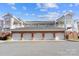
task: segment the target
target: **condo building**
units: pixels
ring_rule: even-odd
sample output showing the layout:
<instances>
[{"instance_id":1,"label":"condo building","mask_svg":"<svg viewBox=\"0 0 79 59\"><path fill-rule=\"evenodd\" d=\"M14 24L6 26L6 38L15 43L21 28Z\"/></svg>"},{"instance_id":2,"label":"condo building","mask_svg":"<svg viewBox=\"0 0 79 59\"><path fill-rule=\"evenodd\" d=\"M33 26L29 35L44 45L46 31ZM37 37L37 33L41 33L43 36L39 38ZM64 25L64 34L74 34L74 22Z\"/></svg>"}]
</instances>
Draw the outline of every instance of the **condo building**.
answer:
<instances>
[{"instance_id":1,"label":"condo building","mask_svg":"<svg viewBox=\"0 0 79 59\"><path fill-rule=\"evenodd\" d=\"M74 24L74 21L72 17L73 17L73 13L72 12L68 12L66 13L57 19L56 19L52 21L24 21L19 18L16 17L8 13L3 15L2 18L2 20L0 20L0 30L3 31L10 31L11 33L12 40L65 40L65 32L70 31L77 31L78 33L77 29L78 31L78 24L76 21Z\"/></svg>"},{"instance_id":2,"label":"condo building","mask_svg":"<svg viewBox=\"0 0 79 59\"><path fill-rule=\"evenodd\" d=\"M22 20L21 20L18 18L17 18L14 16L8 13L3 15L2 16L2 20L1 19L0 21L3 21L1 23L2 30L5 31L10 31L10 29L19 28L20 27L24 27L23 24Z\"/></svg>"}]
</instances>

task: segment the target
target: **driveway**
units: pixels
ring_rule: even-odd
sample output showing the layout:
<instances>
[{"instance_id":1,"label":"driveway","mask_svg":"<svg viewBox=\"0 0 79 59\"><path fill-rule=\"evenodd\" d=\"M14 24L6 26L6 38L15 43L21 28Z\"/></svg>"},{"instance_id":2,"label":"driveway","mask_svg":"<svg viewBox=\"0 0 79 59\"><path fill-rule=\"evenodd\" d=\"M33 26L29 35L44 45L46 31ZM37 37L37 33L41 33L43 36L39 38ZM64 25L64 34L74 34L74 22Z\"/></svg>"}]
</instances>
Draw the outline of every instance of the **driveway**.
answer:
<instances>
[{"instance_id":1,"label":"driveway","mask_svg":"<svg viewBox=\"0 0 79 59\"><path fill-rule=\"evenodd\" d=\"M0 55L5 56L62 56L75 55L73 56L78 55L79 57L79 42L75 42L65 41L14 41L12 42L9 41L5 42L0 42Z\"/></svg>"}]
</instances>

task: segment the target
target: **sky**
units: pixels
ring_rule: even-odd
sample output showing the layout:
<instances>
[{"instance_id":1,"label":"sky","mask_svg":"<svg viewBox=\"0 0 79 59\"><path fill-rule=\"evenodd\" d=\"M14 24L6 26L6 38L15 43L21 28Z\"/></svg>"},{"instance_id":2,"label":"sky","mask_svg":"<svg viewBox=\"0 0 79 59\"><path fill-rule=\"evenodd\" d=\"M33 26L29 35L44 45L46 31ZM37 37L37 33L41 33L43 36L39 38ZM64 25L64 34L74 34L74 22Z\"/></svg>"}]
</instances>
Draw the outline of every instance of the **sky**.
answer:
<instances>
[{"instance_id":1,"label":"sky","mask_svg":"<svg viewBox=\"0 0 79 59\"><path fill-rule=\"evenodd\" d=\"M60 17L65 13L68 12L72 12L74 16L73 15L73 19L76 19L74 20L79 19L79 4L73 3L0 3L0 16L6 13L10 13L18 18L21 18L22 20L31 21L47 21L54 20Z\"/></svg>"}]
</instances>

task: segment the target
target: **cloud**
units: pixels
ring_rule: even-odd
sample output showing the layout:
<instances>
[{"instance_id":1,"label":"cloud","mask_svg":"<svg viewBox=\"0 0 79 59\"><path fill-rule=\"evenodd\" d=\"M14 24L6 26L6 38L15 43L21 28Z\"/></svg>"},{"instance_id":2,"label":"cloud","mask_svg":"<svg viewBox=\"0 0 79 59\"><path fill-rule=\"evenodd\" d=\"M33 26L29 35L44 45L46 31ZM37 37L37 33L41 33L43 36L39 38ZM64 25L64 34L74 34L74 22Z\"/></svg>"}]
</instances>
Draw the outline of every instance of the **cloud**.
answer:
<instances>
[{"instance_id":1,"label":"cloud","mask_svg":"<svg viewBox=\"0 0 79 59\"><path fill-rule=\"evenodd\" d=\"M79 6L79 3L76 3L73 5L78 6Z\"/></svg>"},{"instance_id":2,"label":"cloud","mask_svg":"<svg viewBox=\"0 0 79 59\"><path fill-rule=\"evenodd\" d=\"M52 19L56 19L61 15L57 12L52 12L48 14L48 16L52 21Z\"/></svg>"},{"instance_id":3,"label":"cloud","mask_svg":"<svg viewBox=\"0 0 79 59\"><path fill-rule=\"evenodd\" d=\"M70 12L74 12L72 10L68 10Z\"/></svg>"},{"instance_id":4,"label":"cloud","mask_svg":"<svg viewBox=\"0 0 79 59\"><path fill-rule=\"evenodd\" d=\"M34 16L36 14L32 13L31 15Z\"/></svg>"},{"instance_id":5,"label":"cloud","mask_svg":"<svg viewBox=\"0 0 79 59\"><path fill-rule=\"evenodd\" d=\"M79 3L73 3L68 6L72 7L76 7L79 6Z\"/></svg>"},{"instance_id":6,"label":"cloud","mask_svg":"<svg viewBox=\"0 0 79 59\"><path fill-rule=\"evenodd\" d=\"M63 10L62 13L73 12L73 10Z\"/></svg>"},{"instance_id":7,"label":"cloud","mask_svg":"<svg viewBox=\"0 0 79 59\"><path fill-rule=\"evenodd\" d=\"M9 6L14 10L18 9L16 8L16 4L14 3L8 3Z\"/></svg>"},{"instance_id":8,"label":"cloud","mask_svg":"<svg viewBox=\"0 0 79 59\"><path fill-rule=\"evenodd\" d=\"M70 7L73 7L75 5L73 4L69 4Z\"/></svg>"},{"instance_id":9,"label":"cloud","mask_svg":"<svg viewBox=\"0 0 79 59\"><path fill-rule=\"evenodd\" d=\"M37 7L40 8L58 8L58 5L55 3L37 3Z\"/></svg>"},{"instance_id":10,"label":"cloud","mask_svg":"<svg viewBox=\"0 0 79 59\"><path fill-rule=\"evenodd\" d=\"M68 6L72 7L75 6L79 6L79 3L73 3Z\"/></svg>"},{"instance_id":11,"label":"cloud","mask_svg":"<svg viewBox=\"0 0 79 59\"><path fill-rule=\"evenodd\" d=\"M68 11L64 10L61 12L65 13Z\"/></svg>"},{"instance_id":12,"label":"cloud","mask_svg":"<svg viewBox=\"0 0 79 59\"><path fill-rule=\"evenodd\" d=\"M8 3L8 5L15 5L15 3Z\"/></svg>"},{"instance_id":13,"label":"cloud","mask_svg":"<svg viewBox=\"0 0 79 59\"><path fill-rule=\"evenodd\" d=\"M25 16L29 16L28 12L27 14L26 12Z\"/></svg>"},{"instance_id":14,"label":"cloud","mask_svg":"<svg viewBox=\"0 0 79 59\"><path fill-rule=\"evenodd\" d=\"M48 8L57 8L58 9L59 8L57 4L55 3L37 3L36 6L37 4L37 9L38 7L40 11L44 12L48 10Z\"/></svg>"},{"instance_id":15,"label":"cloud","mask_svg":"<svg viewBox=\"0 0 79 59\"><path fill-rule=\"evenodd\" d=\"M24 6L22 7L24 11L25 10L28 9Z\"/></svg>"},{"instance_id":16,"label":"cloud","mask_svg":"<svg viewBox=\"0 0 79 59\"><path fill-rule=\"evenodd\" d=\"M48 3L43 5L47 8L58 8L57 4L55 3Z\"/></svg>"},{"instance_id":17,"label":"cloud","mask_svg":"<svg viewBox=\"0 0 79 59\"><path fill-rule=\"evenodd\" d=\"M38 3L36 4L38 8L41 8L41 3Z\"/></svg>"},{"instance_id":18,"label":"cloud","mask_svg":"<svg viewBox=\"0 0 79 59\"><path fill-rule=\"evenodd\" d=\"M16 7L15 6L11 6L12 9L15 10L16 10Z\"/></svg>"},{"instance_id":19,"label":"cloud","mask_svg":"<svg viewBox=\"0 0 79 59\"><path fill-rule=\"evenodd\" d=\"M23 15L26 16L35 16L35 14L34 13L28 14L30 13L27 13Z\"/></svg>"},{"instance_id":20,"label":"cloud","mask_svg":"<svg viewBox=\"0 0 79 59\"><path fill-rule=\"evenodd\" d=\"M79 16L77 15L76 14L73 18L75 19L73 20L79 20Z\"/></svg>"},{"instance_id":21,"label":"cloud","mask_svg":"<svg viewBox=\"0 0 79 59\"><path fill-rule=\"evenodd\" d=\"M44 8L40 9L40 11L44 11L43 12L48 10L46 9L42 9Z\"/></svg>"},{"instance_id":22,"label":"cloud","mask_svg":"<svg viewBox=\"0 0 79 59\"><path fill-rule=\"evenodd\" d=\"M45 15L38 15L38 17L42 19L53 20L58 19L56 18L60 17L60 14L57 12L53 12L49 13Z\"/></svg>"}]
</instances>

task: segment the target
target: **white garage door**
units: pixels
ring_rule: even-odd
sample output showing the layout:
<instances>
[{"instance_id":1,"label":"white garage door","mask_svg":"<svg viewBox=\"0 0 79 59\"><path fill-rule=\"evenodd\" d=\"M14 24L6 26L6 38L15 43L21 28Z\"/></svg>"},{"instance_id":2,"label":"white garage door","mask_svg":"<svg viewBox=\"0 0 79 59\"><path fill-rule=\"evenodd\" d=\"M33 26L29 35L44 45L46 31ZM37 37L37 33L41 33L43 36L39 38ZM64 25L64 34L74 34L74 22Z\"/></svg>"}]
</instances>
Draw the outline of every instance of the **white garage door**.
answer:
<instances>
[{"instance_id":1,"label":"white garage door","mask_svg":"<svg viewBox=\"0 0 79 59\"><path fill-rule=\"evenodd\" d=\"M14 41L15 40L21 40L21 34L19 33L13 33L12 37Z\"/></svg>"},{"instance_id":2,"label":"white garage door","mask_svg":"<svg viewBox=\"0 0 79 59\"><path fill-rule=\"evenodd\" d=\"M37 40L42 40L42 33L34 33L34 39Z\"/></svg>"},{"instance_id":3,"label":"white garage door","mask_svg":"<svg viewBox=\"0 0 79 59\"><path fill-rule=\"evenodd\" d=\"M64 40L64 33L57 33L56 32L55 37L56 35L55 40Z\"/></svg>"},{"instance_id":4,"label":"white garage door","mask_svg":"<svg viewBox=\"0 0 79 59\"><path fill-rule=\"evenodd\" d=\"M45 35L44 39L47 40L54 40L54 37L52 33L45 33Z\"/></svg>"},{"instance_id":5,"label":"white garage door","mask_svg":"<svg viewBox=\"0 0 79 59\"><path fill-rule=\"evenodd\" d=\"M32 33L24 33L23 36L23 40L32 40Z\"/></svg>"}]
</instances>

